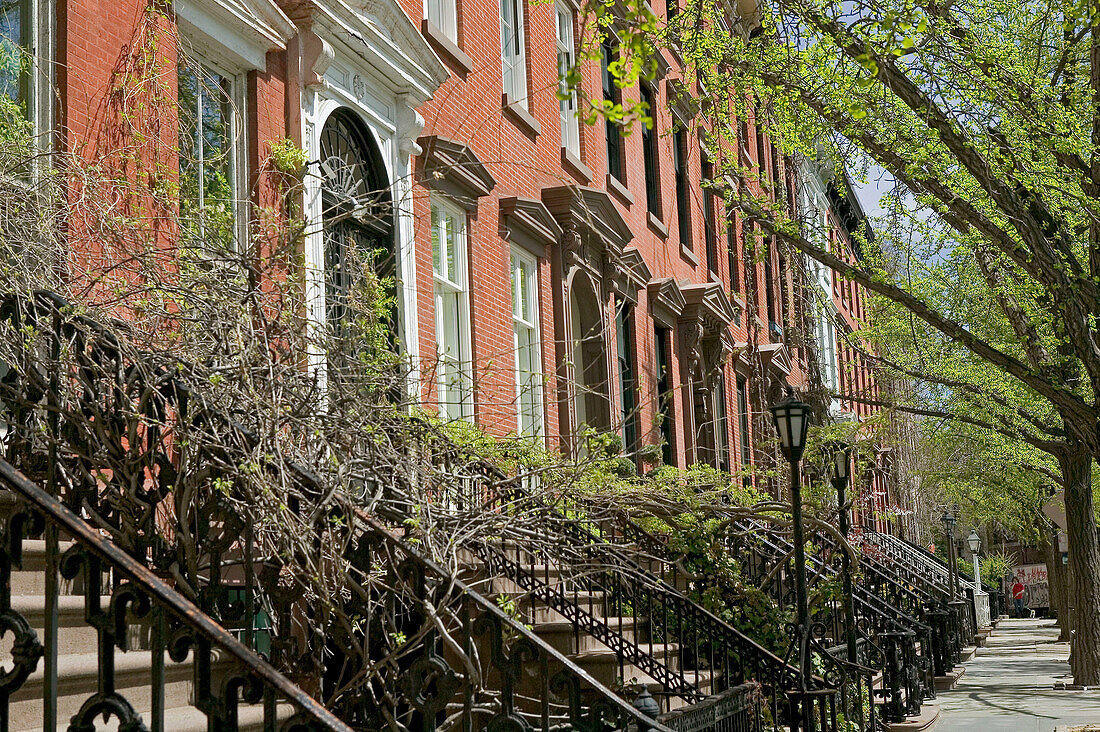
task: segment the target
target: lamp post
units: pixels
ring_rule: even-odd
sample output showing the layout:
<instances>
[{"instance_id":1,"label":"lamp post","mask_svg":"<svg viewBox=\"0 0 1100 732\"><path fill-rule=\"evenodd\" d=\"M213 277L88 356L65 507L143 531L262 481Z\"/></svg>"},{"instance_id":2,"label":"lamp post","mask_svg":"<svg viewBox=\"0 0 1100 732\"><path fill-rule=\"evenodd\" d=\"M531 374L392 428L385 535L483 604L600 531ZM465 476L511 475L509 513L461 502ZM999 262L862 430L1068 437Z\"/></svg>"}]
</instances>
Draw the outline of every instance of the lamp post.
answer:
<instances>
[{"instance_id":1,"label":"lamp post","mask_svg":"<svg viewBox=\"0 0 1100 732\"><path fill-rule=\"evenodd\" d=\"M850 468L851 458L849 444L838 442L831 445L832 483L837 495L838 515L838 527L843 537L847 539L850 528L849 507L846 495L846 490L850 481ZM857 644L854 605L854 594L849 555L846 550L842 555L842 570L844 599L846 619L846 635L848 659L851 663L857 663Z\"/></svg>"},{"instance_id":2,"label":"lamp post","mask_svg":"<svg viewBox=\"0 0 1100 732\"><path fill-rule=\"evenodd\" d=\"M954 601L956 597L957 589L957 570L955 554L954 537L954 528L956 521L954 516L949 508L944 511L942 519L945 527L945 539L947 546L949 573L950 599Z\"/></svg>"},{"instance_id":3,"label":"lamp post","mask_svg":"<svg viewBox=\"0 0 1100 732\"><path fill-rule=\"evenodd\" d=\"M976 631L979 627L986 627L992 618L992 608L987 594L982 590L979 561L979 553L981 546L981 541L976 529L972 530L966 541L972 553L974 577L974 603Z\"/></svg>"},{"instance_id":4,"label":"lamp post","mask_svg":"<svg viewBox=\"0 0 1100 732\"><path fill-rule=\"evenodd\" d=\"M804 452L807 433L813 407L798 399L790 390L787 397L770 408L779 437L781 450L790 464L793 531L793 540L795 553L796 587L798 634L801 679L804 686L808 684L812 674L809 653L809 627L805 556L799 463Z\"/></svg>"},{"instance_id":5,"label":"lamp post","mask_svg":"<svg viewBox=\"0 0 1100 732\"><path fill-rule=\"evenodd\" d=\"M980 538L975 528L972 530L967 540L972 555L974 574L974 579L976 587L976 593L981 591L981 585L979 563L978 553L980 549Z\"/></svg>"}]
</instances>

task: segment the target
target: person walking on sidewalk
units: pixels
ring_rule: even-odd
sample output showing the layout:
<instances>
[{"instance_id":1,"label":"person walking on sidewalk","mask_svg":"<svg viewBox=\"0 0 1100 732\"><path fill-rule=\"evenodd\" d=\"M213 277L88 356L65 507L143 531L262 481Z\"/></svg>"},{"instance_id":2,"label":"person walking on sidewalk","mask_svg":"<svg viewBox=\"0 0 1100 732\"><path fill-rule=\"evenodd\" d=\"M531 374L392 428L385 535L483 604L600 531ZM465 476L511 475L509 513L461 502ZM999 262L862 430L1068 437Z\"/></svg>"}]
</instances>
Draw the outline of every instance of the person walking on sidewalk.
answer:
<instances>
[{"instance_id":1,"label":"person walking on sidewalk","mask_svg":"<svg viewBox=\"0 0 1100 732\"><path fill-rule=\"evenodd\" d=\"M1024 612L1024 594L1025 588L1018 574L1014 580L1011 590L1014 604L1015 616L1017 618L1025 617Z\"/></svg>"}]
</instances>

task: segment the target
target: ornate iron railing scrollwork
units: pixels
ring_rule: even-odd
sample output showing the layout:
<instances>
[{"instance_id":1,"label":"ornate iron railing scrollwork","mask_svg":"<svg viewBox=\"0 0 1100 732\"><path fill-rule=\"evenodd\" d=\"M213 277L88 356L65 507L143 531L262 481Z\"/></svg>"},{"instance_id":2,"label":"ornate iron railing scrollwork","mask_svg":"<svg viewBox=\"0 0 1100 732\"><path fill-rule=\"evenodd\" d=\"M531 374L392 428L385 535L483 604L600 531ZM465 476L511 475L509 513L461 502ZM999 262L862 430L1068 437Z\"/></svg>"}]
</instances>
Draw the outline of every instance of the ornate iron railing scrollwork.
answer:
<instances>
[{"instance_id":1,"label":"ornate iron railing scrollwork","mask_svg":"<svg viewBox=\"0 0 1100 732\"><path fill-rule=\"evenodd\" d=\"M139 616L147 615L153 603L169 612L197 639L219 649L244 666L264 684L292 703L319 729L352 732L350 728L267 662L206 615L202 610L81 518L59 500L38 487L5 461L0 460L0 485L13 492L48 521L55 524L76 543L68 550L61 564L64 575L72 579L82 570L85 580L86 618L99 634L100 687L72 720L71 732L94 729L94 715L106 713L119 720L121 727L129 732L144 732L145 726L129 702L114 690L114 649L126 650L125 614L128 608L136 608ZM115 586L107 611L100 606L102 588L99 578L107 567L129 581Z\"/></svg>"}]
</instances>

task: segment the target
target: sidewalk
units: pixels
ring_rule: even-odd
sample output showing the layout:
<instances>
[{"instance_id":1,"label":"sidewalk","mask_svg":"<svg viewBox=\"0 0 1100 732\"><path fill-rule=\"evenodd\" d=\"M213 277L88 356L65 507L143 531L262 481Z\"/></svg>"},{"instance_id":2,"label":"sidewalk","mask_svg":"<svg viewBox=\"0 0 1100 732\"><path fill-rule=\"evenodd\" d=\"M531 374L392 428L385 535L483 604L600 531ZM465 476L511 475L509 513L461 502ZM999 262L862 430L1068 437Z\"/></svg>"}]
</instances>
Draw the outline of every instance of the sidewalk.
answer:
<instances>
[{"instance_id":1,"label":"sidewalk","mask_svg":"<svg viewBox=\"0 0 1100 732\"><path fill-rule=\"evenodd\" d=\"M936 701L941 709L936 732L1051 732L1061 725L1100 724L1100 691L1054 691L1055 680L1068 674L1068 643L1056 643L1058 631L1051 620L1020 620L1004 619L989 638L987 647L978 649L976 656L965 664L965 672L955 690L940 692Z\"/></svg>"}]
</instances>

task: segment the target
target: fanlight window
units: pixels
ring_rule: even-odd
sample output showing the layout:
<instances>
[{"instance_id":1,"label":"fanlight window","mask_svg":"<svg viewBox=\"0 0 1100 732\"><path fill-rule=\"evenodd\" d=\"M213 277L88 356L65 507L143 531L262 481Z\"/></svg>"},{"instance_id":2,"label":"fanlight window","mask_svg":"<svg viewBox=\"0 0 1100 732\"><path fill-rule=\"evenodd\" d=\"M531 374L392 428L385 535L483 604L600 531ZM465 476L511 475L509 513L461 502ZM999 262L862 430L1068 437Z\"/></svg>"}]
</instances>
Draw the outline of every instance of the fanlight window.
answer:
<instances>
[{"instance_id":1,"label":"fanlight window","mask_svg":"<svg viewBox=\"0 0 1100 732\"><path fill-rule=\"evenodd\" d=\"M329 325L338 334L344 333L358 315L353 294L356 286L368 272L377 277L382 286L383 297L392 302L396 271L392 201L386 169L373 134L348 110L339 110L330 117L321 133L318 168L322 181L324 215L326 314ZM391 307L388 317L391 334L396 333L397 312Z\"/></svg>"}]
</instances>

